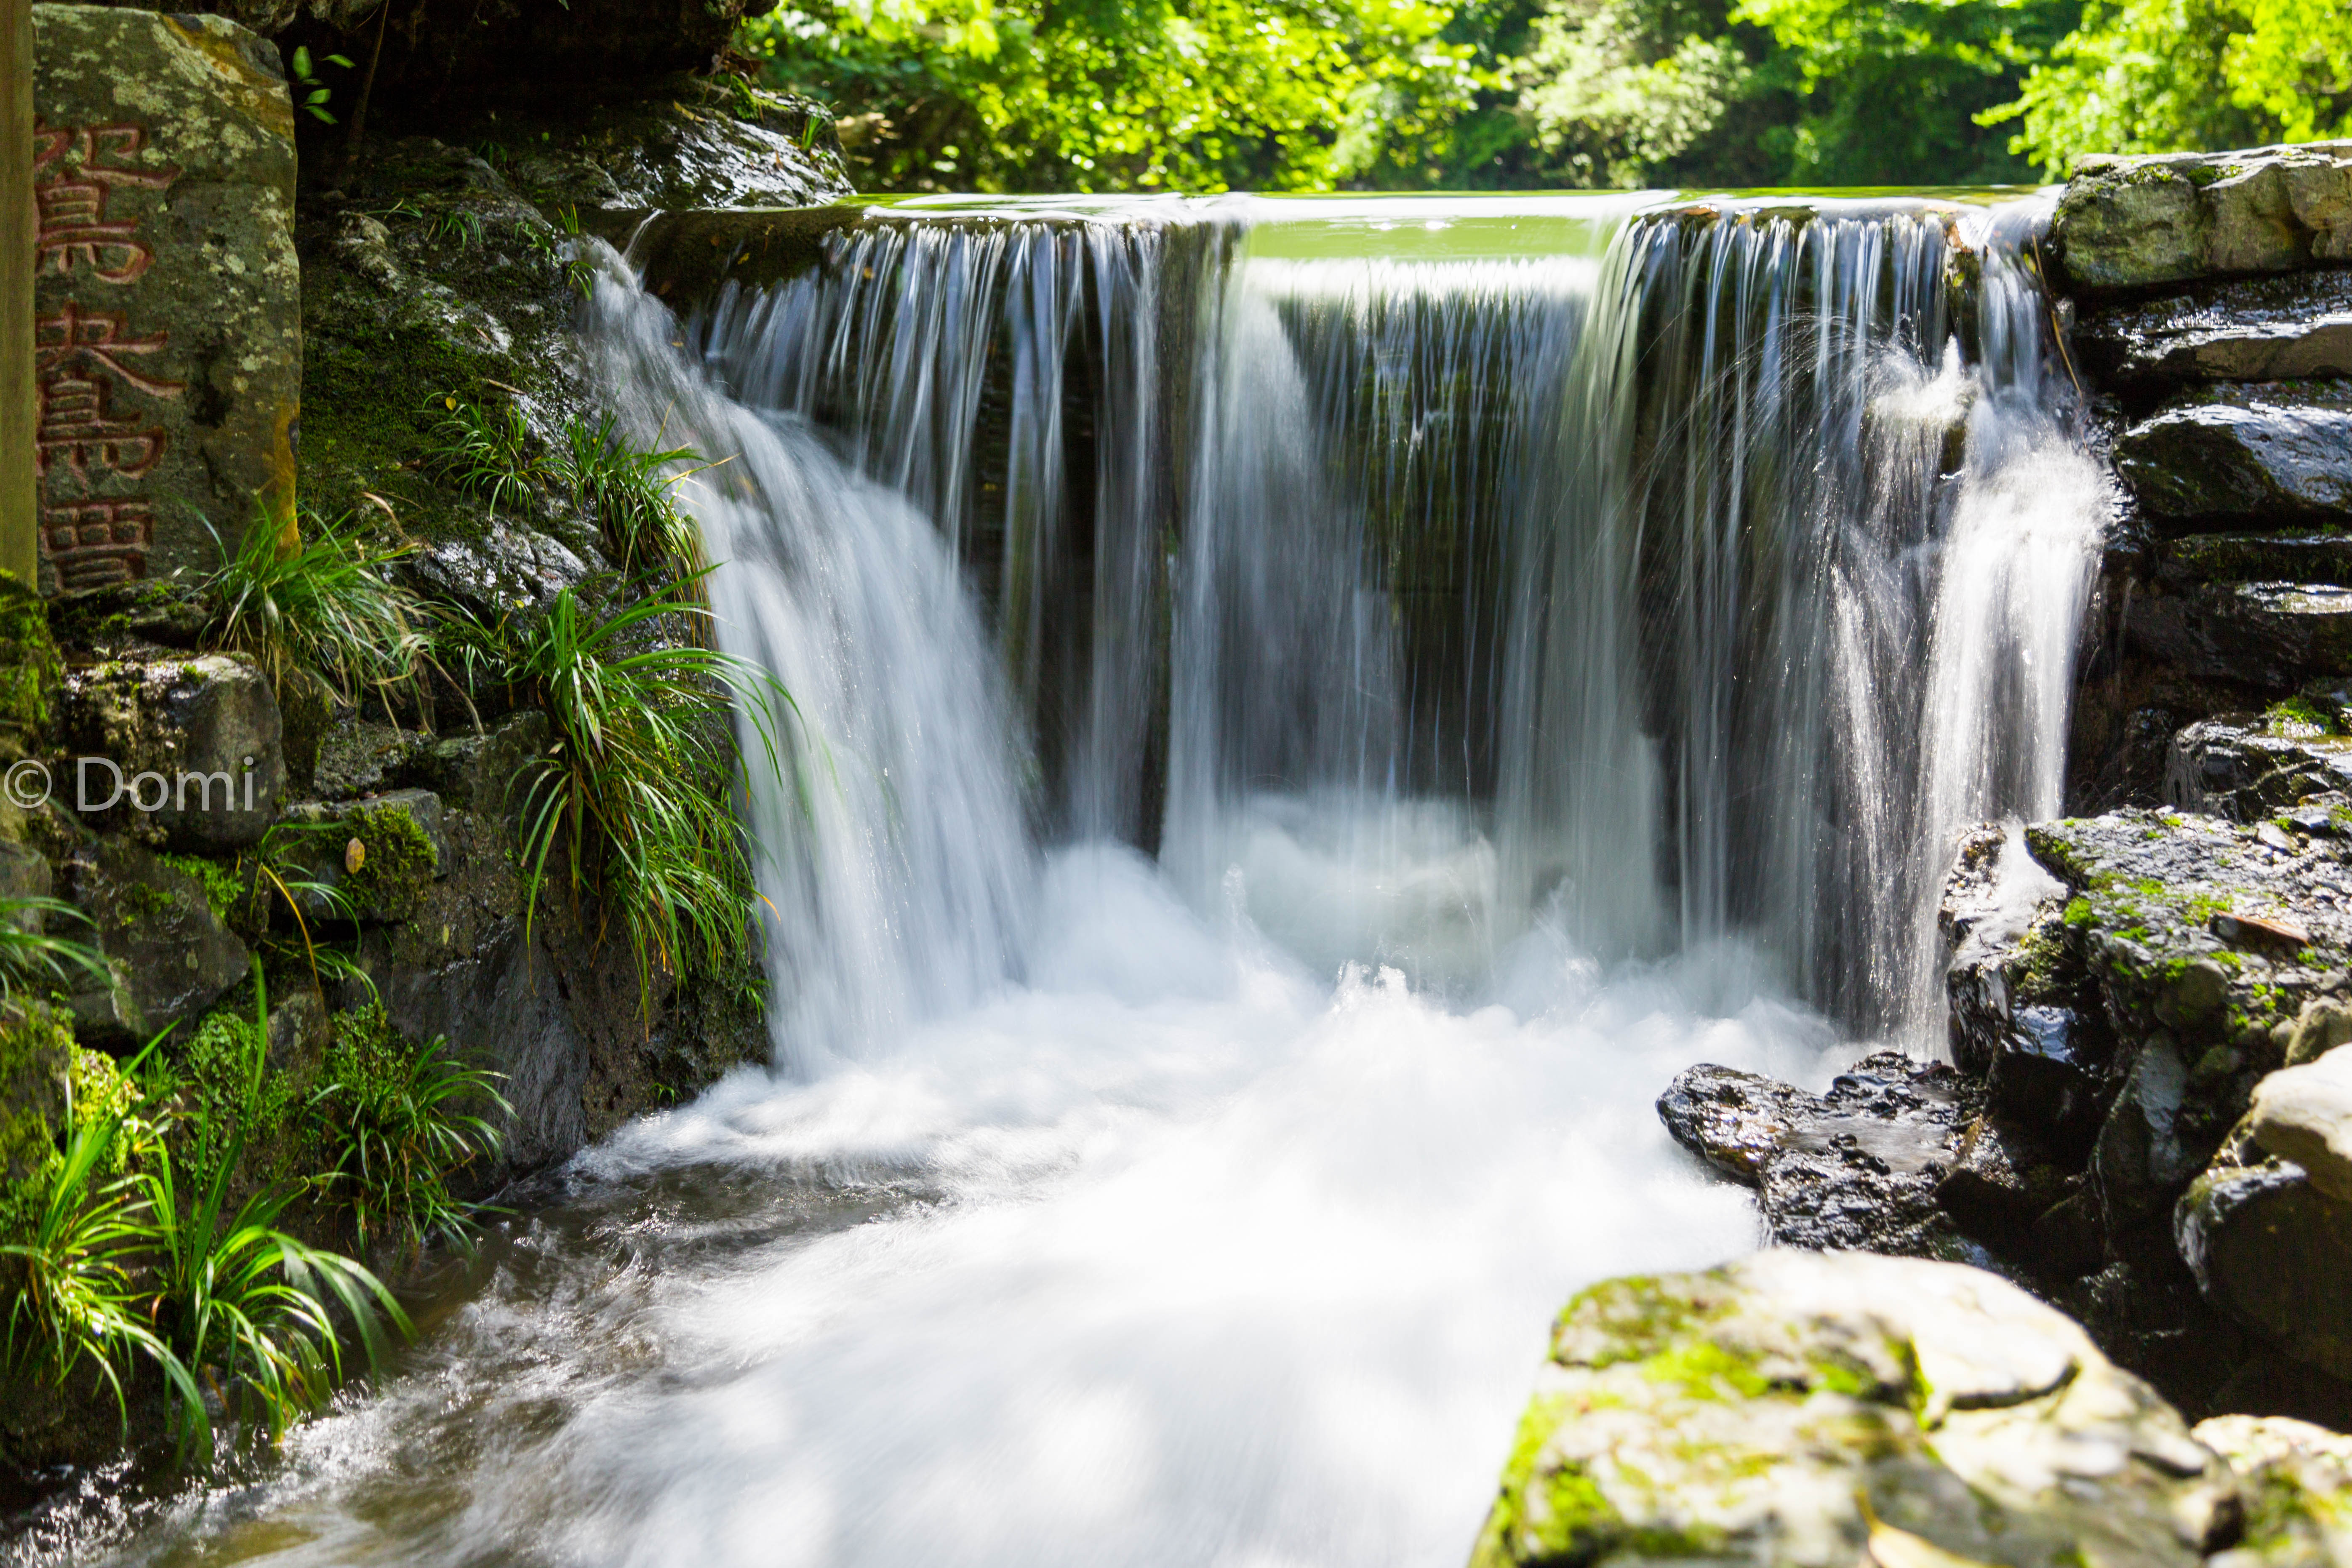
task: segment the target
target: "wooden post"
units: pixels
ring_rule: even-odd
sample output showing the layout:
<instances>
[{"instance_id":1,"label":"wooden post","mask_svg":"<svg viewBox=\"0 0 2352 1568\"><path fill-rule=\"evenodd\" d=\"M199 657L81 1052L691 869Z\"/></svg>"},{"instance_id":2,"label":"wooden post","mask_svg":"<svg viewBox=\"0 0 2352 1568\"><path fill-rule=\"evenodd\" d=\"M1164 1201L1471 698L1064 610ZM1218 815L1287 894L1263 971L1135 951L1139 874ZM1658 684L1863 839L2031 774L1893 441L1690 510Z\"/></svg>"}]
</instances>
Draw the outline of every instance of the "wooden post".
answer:
<instances>
[{"instance_id":1,"label":"wooden post","mask_svg":"<svg viewBox=\"0 0 2352 1568\"><path fill-rule=\"evenodd\" d=\"M34 374L33 276L37 227L32 193L34 38L30 0L0 0L0 566L31 587L38 588L38 497L35 468L37 414Z\"/></svg>"}]
</instances>

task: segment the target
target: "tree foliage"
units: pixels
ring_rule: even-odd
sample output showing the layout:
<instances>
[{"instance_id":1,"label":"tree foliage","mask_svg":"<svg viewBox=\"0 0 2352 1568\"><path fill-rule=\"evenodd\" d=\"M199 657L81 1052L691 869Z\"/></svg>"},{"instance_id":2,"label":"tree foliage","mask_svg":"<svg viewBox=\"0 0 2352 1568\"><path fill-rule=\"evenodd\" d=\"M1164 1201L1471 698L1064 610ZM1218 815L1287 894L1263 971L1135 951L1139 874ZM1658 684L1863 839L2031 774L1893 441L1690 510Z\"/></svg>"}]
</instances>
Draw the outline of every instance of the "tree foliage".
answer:
<instances>
[{"instance_id":1,"label":"tree foliage","mask_svg":"<svg viewBox=\"0 0 2352 1568\"><path fill-rule=\"evenodd\" d=\"M829 100L868 190L1099 191L1571 186L1930 185L2029 182L2085 152L2217 147L2352 133L2352 25L2342 0L793 0L746 33L772 80Z\"/></svg>"},{"instance_id":2,"label":"tree foliage","mask_svg":"<svg viewBox=\"0 0 2352 1568\"><path fill-rule=\"evenodd\" d=\"M2059 178L2075 157L2090 152L2162 152L2233 147L2352 134L2352 18L2339 0L2091 0L2080 26L2028 74L2018 99L1986 116L1989 122L2022 121L2011 146Z\"/></svg>"}]
</instances>

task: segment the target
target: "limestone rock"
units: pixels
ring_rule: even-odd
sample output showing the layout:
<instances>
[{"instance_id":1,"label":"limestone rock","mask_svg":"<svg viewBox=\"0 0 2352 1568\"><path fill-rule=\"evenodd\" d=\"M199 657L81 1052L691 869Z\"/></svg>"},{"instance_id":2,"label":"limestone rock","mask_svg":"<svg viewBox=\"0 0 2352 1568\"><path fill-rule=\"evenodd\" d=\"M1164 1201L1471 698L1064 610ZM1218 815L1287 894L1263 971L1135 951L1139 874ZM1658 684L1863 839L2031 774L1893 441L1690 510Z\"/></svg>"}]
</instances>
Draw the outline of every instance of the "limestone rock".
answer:
<instances>
[{"instance_id":1,"label":"limestone rock","mask_svg":"<svg viewBox=\"0 0 2352 1568\"><path fill-rule=\"evenodd\" d=\"M91 921L91 939L116 974L112 987L76 994L72 1001L79 1031L88 1043L113 1047L142 1044L158 1029L199 1013L248 973L249 955L244 944L227 930L197 878L133 843L106 837L76 851L59 867L65 897L81 908Z\"/></svg>"},{"instance_id":2,"label":"limestone rock","mask_svg":"<svg viewBox=\"0 0 2352 1568\"><path fill-rule=\"evenodd\" d=\"M2296 1165L2273 1161L2249 1167L2219 1166L2200 1176L2180 1199L2173 1218L2177 1243L2208 1300L2223 1311L2273 1341L2290 1355L2338 1378L2352 1377L2352 1321L2339 1308L2352 1298L2352 1205L2325 1195Z\"/></svg>"},{"instance_id":3,"label":"limestone rock","mask_svg":"<svg viewBox=\"0 0 2352 1568\"><path fill-rule=\"evenodd\" d=\"M2352 375L2352 272L2324 270L2199 286L2181 295L2112 307L2086 317L2069 337L2082 372L2105 387L2138 393L2200 381L2255 382Z\"/></svg>"},{"instance_id":4,"label":"limestone rock","mask_svg":"<svg viewBox=\"0 0 2352 1568\"><path fill-rule=\"evenodd\" d=\"M2192 390L2176 395L2154 416L2126 430L2116 444L2116 468L2147 512L2162 520L2252 519L2273 525L2301 517L2352 517L2352 390L2330 384L2253 383Z\"/></svg>"},{"instance_id":5,"label":"limestone rock","mask_svg":"<svg viewBox=\"0 0 2352 1568\"><path fill-rule=\"evenodd\" d=\"M2252 1136L2263 1151L2301 1166L2319 1193L2352 1205L2352 1052L2336 1050L2305 1065L2290 1067L2266 1076L2255 1088L2250 1114Z\"/></svg>"},{"instance_id":6,"label":"limestone rock","mask_svg":"<svg viewBox=\"0 0 2352 1568\"><path fill-rule=\"evenodd\" d=\"M1671 1560L1847 1568L1858 1561L2017 1564L2077 1562L2093 1568L2186 1568L2231 1536L2243 1509L2234 1477L2147 1386L2107 1362L2079 1326L1995 1277L1958 1265L1856 1255L1768 1252L1707 1273L1607 1281L1582 1293L1562 1312L1472 1566Z\"/></svg>"},{"instance_id":7,"label":"limestone rock","mask_svg":"<svg viewBox=\"0 0 2352 1568\"><path fill-rule=\"evenodd\" d=\"M35 5L36 194L42 221L36 285L43 586L47 593L211 569L220 557L205 521L231 544L257 516L282 527L294 516L294 435L301 388L300 293L292 230L295 171L293 110L275 47L226 18L90 5Z\"/></svg>"},{"instance_id":8,"label":"limestone rock","mask_svg":"<svg viewBox=\"0 0 2352 1568\"><path fill-rule=\"evenodd\" d=\"M2232 152L2082 159L2053 215L2050 246L2075 287L2091 291L2147 288L2221 275L2281 271L2352 256L2352 142L2318 142Z\"/></svg>"},{"instance_id":9,"label":"limestone rock","mask_svg":"<svg viewBox=\"0 0 2352 1568\"><path fill-rule=\"evenodd\" d=\"M67 683L64 724L68 742L79 755L70 775L57 780L58 797L89 823L151 830L175 847L206 853L257 843L273 821L285 780L281 714L268 682L248 660L211 654L193 658L104 664L74 671Z\"/></svg>"},{"instance_id":10,"label":"limestone rock","mask_svg":"<svg viewBox=\"0 0 2352 1568\"><path fill-rule=\"evenodd\" d=\"M2352 1562L2352 1439L2307 1422L2286 1417L2232 1415L2206 1419L2192 1429L2192 1436L2225 1458L2243 1479L2249 1507L2242 1537L2238 1544L2209 1560L2211 1568L2339 1568Z\"/></svg>"}]
</instances>

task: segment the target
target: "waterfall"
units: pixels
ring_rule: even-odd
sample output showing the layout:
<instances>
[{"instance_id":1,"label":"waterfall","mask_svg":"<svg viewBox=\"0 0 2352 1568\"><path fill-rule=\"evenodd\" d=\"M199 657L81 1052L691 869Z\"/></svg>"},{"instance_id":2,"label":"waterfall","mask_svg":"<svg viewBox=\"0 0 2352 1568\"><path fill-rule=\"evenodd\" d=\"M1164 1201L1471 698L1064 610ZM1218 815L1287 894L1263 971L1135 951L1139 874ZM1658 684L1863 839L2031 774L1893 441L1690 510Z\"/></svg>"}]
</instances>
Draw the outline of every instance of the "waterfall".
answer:
<instances>
[{"instance_id":1,"label":"waterfall","mask_svg":"<svg viewBox=\"0 0 2352 1568\"><path fill-rule=\"evenodd\" d=\"M2047 307L2025 258L2040 204L1916 200L1668 203L1641 197L1051 203L886 208L831 236L821 265L772 290L723 289L686 334L711 385L863 483L855 504L930 520L951 576L988 622L1002 684L1028 823L1050 843L1115 837L1153 851L1200 906L1230 908L1327 973L1349 958L1396 963L1418 984L1475 992L1517 934L1542 925L1599 957L1657 955L1735 938L1759 945L1800 993L1857 1031L1932 1043L1939 1016L1932 909L1951 838L1979 819L2056 809L2074 640L2102 513L2100 469L2074 436L2071 386L2049 376ZM715 526L757 552L762 524L730 510ZM916 970L919 921L890 934Z\"/></svg>"},{"instance_id":2,"label":"waterfall","mask_svg":"<svg viewBox=\"0 0 2352 1568\"><path fill-rule=\"evenodd\" d=\"M1708 1266L1755 1244L1753 1205L1672 1145L1651 1106L1673 1074L1700 1059L1819 1085L1883 1036L1932 1045L1938 994L1932 906L1950 834L1985 816L2055 809L2076 627L2105 501L2030 264L2038 199L1691 199L1616 196L918 202L844 210L805 272L672 317L608 254L583 342L635 437L706 455L677 491L704 528L719 639L792 689L789 778L751 780L779 1071L747 1070L586 1152L497 1231L402 1371L289 1434L280 1459L91 1530L110 1562L597 1562L659 1568L1435 1568L1468 1551L1559 1302L1598 1277Z\"/></svg>"}]
</instances>

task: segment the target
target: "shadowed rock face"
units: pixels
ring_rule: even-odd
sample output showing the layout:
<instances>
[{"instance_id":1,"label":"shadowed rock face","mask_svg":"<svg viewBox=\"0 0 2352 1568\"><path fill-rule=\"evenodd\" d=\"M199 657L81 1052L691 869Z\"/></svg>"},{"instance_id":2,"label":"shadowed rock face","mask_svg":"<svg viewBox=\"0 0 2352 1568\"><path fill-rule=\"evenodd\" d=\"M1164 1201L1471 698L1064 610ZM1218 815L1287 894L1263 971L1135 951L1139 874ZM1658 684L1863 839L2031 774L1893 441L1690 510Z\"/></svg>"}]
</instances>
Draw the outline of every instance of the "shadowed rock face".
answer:
<instances>
[{"instance_id":1,"label":"shadowed rock face","mask_svg":"<svg viewBox=\"0 0 2352 1568\"><path fill-rule=\"evenodd\" d=\"M2144 1383L2111 1364L2073 1321L1991 1275L1956 1265L1864 1256L1768 1252L1709 1273L1607 1281L1582 1293L1561 1314L1472 1567L1670 1560L1748 1564L1918 1563L2187 1565L2240 1538L2245 1508L2235 1476Z\"/></svg>"},{"instance_id":2,"label":"shadowed rock face","mask_svg":"<svg viewBox=\"0 0 2352 1568\"><path fill-rule=\"evenodd\" d=\"M2181 294L2111 307L2084 319L2071 338L2072 348L2084 374L2125 395L2159 393L2198 381L2259 382L2352 374L2352 274L2330 270L2199 285Z\"/></svg>"},{"instance_id":3,"label":"shadowed rock face","mask_svg":"<svg viewBox=\"0 0 2352 1568\"><path fill-rule=\"evenodd\" d=\"M2352 518L2352 394L2336 383L2267 384L2205 388L2180 394L2150 418L2126 430L2115 447L2117 470L2150 514L2168 522L2203 519L2259 519L2273 522L2301 517Z\"/></svg>"}]
</instances>

